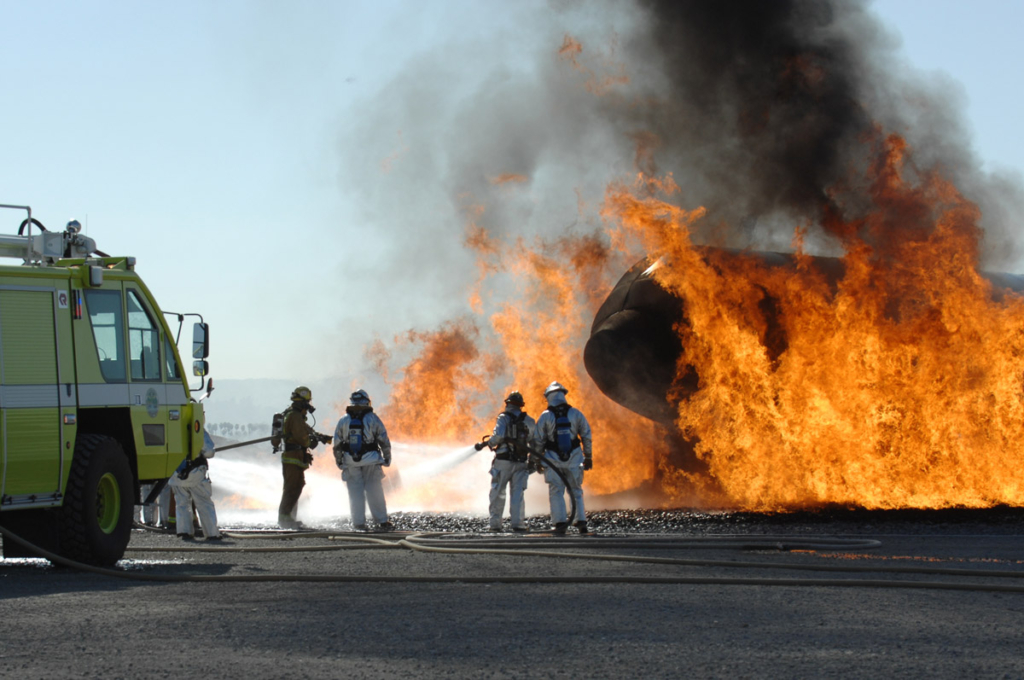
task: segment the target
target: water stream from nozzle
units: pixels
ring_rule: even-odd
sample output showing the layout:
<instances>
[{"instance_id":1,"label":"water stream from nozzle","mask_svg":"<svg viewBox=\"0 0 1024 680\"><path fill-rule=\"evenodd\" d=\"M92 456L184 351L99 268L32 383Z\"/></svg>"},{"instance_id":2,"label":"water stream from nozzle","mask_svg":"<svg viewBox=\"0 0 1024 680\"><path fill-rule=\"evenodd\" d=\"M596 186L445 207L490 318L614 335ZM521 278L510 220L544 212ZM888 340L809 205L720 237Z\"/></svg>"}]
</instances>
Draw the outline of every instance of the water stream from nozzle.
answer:
<instances>
[{"instance_id":1,"label":"water stream from nozzle","mask_svg":"<svg viewBox=\"0 0 1024 680\"><path fill-rule=\"evenodd\" d=\"M407 469L403 469L402 476L404 481L407 478L420 480L424 483L441 474L449 471L457 467L479 452L471 445L463 449L459 449L437 458L418 463Z\"/></svg>"}]
</instances>

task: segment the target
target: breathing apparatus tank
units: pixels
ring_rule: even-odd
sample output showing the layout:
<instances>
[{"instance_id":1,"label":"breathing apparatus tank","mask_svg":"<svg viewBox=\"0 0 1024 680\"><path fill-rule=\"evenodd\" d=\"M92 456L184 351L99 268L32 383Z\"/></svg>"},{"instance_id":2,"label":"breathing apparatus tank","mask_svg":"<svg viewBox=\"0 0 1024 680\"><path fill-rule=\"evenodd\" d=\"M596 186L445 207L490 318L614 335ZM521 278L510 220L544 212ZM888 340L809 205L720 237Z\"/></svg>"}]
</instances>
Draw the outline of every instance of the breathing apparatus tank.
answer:
<instances>
[{"instance_id":1,"label":"breathing apparatus tank","mask_svg":"<svg viewBox=\"0 0 1024 680\"><path fill-rule=\"evenodd\" d=\"M271 442L275 453L277 453L282 442L283 434L284 413L275 413L272 418L271 437Z\"/></svg>"},{"instance_id":2,"label":"breathing apparatus tank","mask_svg":"<svg viewBox=\"0 0 1024 680\"><path fill-rule=\"evenodd\" d=\"M529 454L529 433L528 428L525 422L526 412L515 415L507 412L508 424L506 432L507 445L509 452L510 459L516 462L525 462Z\"/></svg>"},{"instance_id":3,"label":"breathing apparatus tank","mask_svg":"<svg viewBox=\"0 0 1024 680\"><path fill-rule=\"evenodd\" d=\"M553 442L549 442L548 449L556 452L562 461L569 460L571 452L581 444L578 436L573 436L571 420L567 417L571 407L567 404L548 407L555 417L555 434Z\"/></svg>"},{"instance_id":4,"label":"breathing apparatus tank","mask_svg":"<svg viewBox=\"0 0 1024 680\"><path fill-rule=\"evenodd\" d=\"M362 417L352 414L350 418L348 435L349 452L355 462L360 462L363 454L363 424Z\"/></svg>"}]
</instances>

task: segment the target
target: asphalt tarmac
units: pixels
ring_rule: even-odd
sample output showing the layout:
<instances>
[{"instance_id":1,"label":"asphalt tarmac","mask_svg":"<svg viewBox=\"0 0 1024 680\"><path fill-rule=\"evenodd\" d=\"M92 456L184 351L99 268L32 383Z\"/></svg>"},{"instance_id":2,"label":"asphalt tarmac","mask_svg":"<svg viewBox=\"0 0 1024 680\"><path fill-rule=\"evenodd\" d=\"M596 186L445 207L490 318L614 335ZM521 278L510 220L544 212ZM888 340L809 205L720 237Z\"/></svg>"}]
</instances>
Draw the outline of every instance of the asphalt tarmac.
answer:
<instances>
[{"instance_id":1,"label":"asphalt tarmac","mask_svg":"<svg viewBox=\"0 0 1024 680\"><path fill-rule=\"evenodd\" d=\"M227 541L187 543L167 534L137 529L116 574L89 573L28 559L0 559L0 678L336 678L340 677L791 678L1024 678L1024 517L1017 509L976 512L930 513L824 512L779 516L643 511L593 514L597 535L556 537L539 530L526 537L484 533L479 518L439 515L396 515L398 533L354 535L339 524L322 533L274 534L259 526L229 528Z\"/></svg>"}]
</instances>

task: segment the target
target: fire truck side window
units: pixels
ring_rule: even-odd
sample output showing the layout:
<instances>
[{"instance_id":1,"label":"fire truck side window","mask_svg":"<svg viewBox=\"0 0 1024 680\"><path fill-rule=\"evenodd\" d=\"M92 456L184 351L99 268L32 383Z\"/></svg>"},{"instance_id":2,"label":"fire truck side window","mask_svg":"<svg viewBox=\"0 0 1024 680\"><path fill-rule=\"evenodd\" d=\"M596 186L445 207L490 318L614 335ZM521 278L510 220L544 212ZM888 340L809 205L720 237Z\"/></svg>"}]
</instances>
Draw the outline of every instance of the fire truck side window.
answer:
<instances>
[{"instance_id":1,"label":"fire truck side window","mask_svg":"<svg viewBox=\"0 0 1024 680\"><path fill-rule=\"evenodd\" d=\"M137 293L128 289L127 294L129 353L132 380L160 380L161 376L159 350L159 331L139 299Z\"/></svg>"},{"instance_id":2,"label":"fire truck side window","mask_svg":"<svg viewBox=\"0 0 1024 680\"><path fill-rule=\"evenodd\" d=\"M85 296L103 378L108 382L126 382L126 373L123 333L124 326L120 291L86 290Z\"/></svg>"},{"instance_id":3,"label":"fire truck side window","mask_svg":"<svg viewBox=\"0 0 1024 680\"><path fill-rule=\"evenodd\" d=\"M165 339L165 352L166 372L168 380L180 380L181 377L178 371L174 353L172 347L170 338L169 337Z\"/></svg>"}]
</instances>

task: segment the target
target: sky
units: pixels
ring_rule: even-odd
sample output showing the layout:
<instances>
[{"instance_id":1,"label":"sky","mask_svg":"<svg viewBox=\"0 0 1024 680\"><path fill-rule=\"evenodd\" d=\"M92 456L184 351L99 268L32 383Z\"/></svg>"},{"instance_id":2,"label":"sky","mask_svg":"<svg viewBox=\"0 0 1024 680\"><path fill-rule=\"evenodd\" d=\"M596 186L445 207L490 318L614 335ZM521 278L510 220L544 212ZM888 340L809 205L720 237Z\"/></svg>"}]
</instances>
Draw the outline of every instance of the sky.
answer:
<instances>
[{"instance_id":1,"label":"sky","mask_svg":"<svg viewBox=\"0 0 1024 680\"><path fill-rule=\"evenodd\" d=\"M52 231L77 218L106 253L136 256L139 271L165 311L200 313L211 326L211 376L357 382L370 371L362 350L371 342L414 328L429 328L468 311L466 292L477 276L473 255L460 247L467 209L489 188L486 180L528 165L558 176L558 182L534 182L531 200L512 203L502 219L532 224L542 204L546 221L571 225L582 197L597 195L606 181L630 173L623 142L582 120L528 148L508 141L507 126L536 115L529 102L540 101L555 111L578 102L553 95L568 69L554 57L568 32L612 58L617 36L628 35L637 20L628 3L353 1L242 1L149 3L109 0L78 2L0 0L0 202L31 206L35 217ZM1024 166L1024 136L1021 131L1024 1L878 0L869 6L887 27L905 61L942 92L962 115L970 142L986 170L1018 178ZM554 152L566 138L608 160L600 168ZM14 233L24 214L0 210L0 233ZM488 127L488 118L502 115L505 127ZM525 86L533 99L516 97Z\"/></svg>"},{"instance_id":2,"label":"sky","mask_svg":"<svg viewBox=\"0 0 1024 680\"><path fill-rule=\"evenodd\" d=\"M979 2L965 2L961 0L879 0L871 5L875 13L898 34L902 42L902 50L911 65L936 76L948 78L951 96L963 97L976 148L981 158L991 167L1024 171L1024 137L1020 133L1018 115L1024 107L1021 95L1024 78L1020 68L1024 51L1019 34L1020 21L1024 18L1024 3L1014 0L983 0Z\"/></svg>"}]
</instances>

